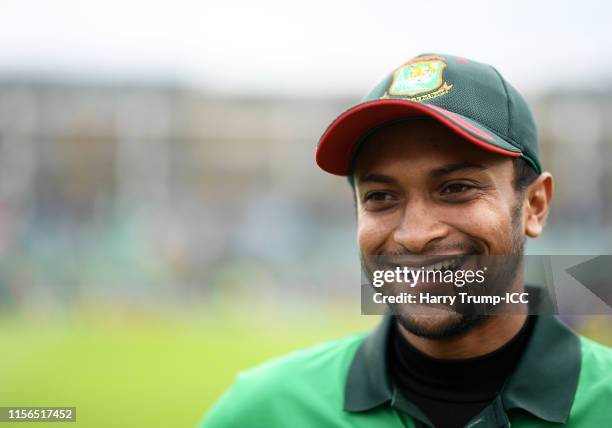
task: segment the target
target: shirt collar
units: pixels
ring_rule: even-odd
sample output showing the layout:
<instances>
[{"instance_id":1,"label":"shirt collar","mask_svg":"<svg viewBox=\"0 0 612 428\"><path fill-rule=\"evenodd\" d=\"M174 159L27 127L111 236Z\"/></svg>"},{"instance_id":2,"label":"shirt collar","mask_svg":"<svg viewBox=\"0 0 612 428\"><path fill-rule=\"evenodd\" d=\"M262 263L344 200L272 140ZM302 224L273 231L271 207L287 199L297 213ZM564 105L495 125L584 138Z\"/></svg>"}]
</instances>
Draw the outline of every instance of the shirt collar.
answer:
<instances>
[{"instance_id":1,"label":"shirt collar","mask_svg":"<svg viewBox=\"0 0 612 428\"><path fill-rule=\"evenodd\" d=\"M536 321L531 338L518 364L501 393L505 410L520 408L544 420L552 422L564 422L568 419L578 383L581 361L580 342L578 336L552 315L540 315ZM366 337L355 354L346 379L345 390L344 410L351 412L364 412L391 401L394 393L387 372L387 345L394 317L386 315L376 329Z\"/></svg>"},{"instance_id":2,"label":"shirt collar","mask_svg":"<svg viewBox=\"0 0 612 428\"><path fill-rule=\"evenodd\" d=\"M502 392L502 397L506 410L517 408L525 410L542 419L552 422L565 423L569 417L578 383L581 364L581 350L579 337L553 315L543 315L538 317L531 339L521 359Z\"/></svg>"},{"instance_id":3,"label":"shirt collar","mask_svg":"<svg viewBox=\"0 0 612 428\"><path fill-rule=\"evenodd\" d=\"M393 316L386 315L376 329L366 337L357 350L349 370L345 386L345 393L344 410L351 412L360 412L372 409L391 400L393 394L387 372L387 345L393 321Z\"/></svg>"}]
</instances>

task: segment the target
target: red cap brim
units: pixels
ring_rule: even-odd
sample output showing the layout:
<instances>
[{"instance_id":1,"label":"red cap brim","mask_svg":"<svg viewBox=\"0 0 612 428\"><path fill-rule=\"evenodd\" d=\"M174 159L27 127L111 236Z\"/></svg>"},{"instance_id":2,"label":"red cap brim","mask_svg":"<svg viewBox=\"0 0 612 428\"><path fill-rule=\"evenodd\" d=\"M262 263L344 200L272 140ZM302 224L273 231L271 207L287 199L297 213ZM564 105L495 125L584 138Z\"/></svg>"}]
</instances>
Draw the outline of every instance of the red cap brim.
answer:
<instances>
[{"instance_id":1,"label":"red cap brim","mask_svg":"<svg viewBox=\"0 0 612 428\"><path fill-rule=\"evenodd\" d=\"M316 162L323 170L336 175L345 176L349 174L353 154L356 146L367 132L384 123L403 118L419 116L429 116L439 121L468 141L490 151L504 155L517 157L522 155L521 150L505 141L480 124L464 116L454 113L432 104L424 104L408 100L386 99L362 103L348 110L333 121L320 139L315 156Z\"/></svg>"}]
</instances>

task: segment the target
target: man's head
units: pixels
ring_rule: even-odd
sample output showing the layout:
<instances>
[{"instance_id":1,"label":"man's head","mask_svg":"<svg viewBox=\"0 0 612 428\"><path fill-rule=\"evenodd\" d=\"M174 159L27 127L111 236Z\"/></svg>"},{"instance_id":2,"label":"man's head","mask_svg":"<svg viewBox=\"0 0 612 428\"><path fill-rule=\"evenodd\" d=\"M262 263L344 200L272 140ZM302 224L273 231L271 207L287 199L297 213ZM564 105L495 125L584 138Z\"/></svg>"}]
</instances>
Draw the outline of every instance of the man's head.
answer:
<instances>
[{"instance_id":1,"label":"man's head","mask_svg":"<svg viewBox=\"0 0 612 428\"><path fill-rule=\"evenodd\" d=\"M372 91L365 100L338 117L325 132L319 143L316 159L321 168L333 174L348 176L355 191L358 226L358 240L365 271L372 271L368 261L371 256L411 256L428 257L464 255L513 256L491 269L490 279L508 291L522 286L521 265L525 236L536 237L542 232L552 194L552 177L541 170L534 119L524 99L493 67L455 56L428 54L414 58L398 68ZM469 311L435 311L427 315L416 314L406 310L397 311L399 320L405 328L420 336L438 338L456 335L479 322L480 317Z\"/></svg>"},{"instance_id":2,"label":"man's head","mask_svg":"<svg viewBox=\"0 0 612 428\"><path fill-rule=\"evenodd\" d=\"M375 268L367 263L369 256L415 255L422 258L459 255L506 256L496 267L490 266L489 279L500 283L509 290L522 280L518 264L523 251L525 236L536 237L541 233L548 209L552 190L552 179L549 173L538 174L521 160L493 153L467 143L447 128L433 120L409 120L382 127L364 142L354 162L353 177L357 212L358 242L365 269L371 271ZM400 321L404 327L415 334L427 337L445 337L460 333L483 318L466 310L459 312L440 311L427 315L410 313L408 309L404 312L398 311Z\"/></svg>"}]
</instances>

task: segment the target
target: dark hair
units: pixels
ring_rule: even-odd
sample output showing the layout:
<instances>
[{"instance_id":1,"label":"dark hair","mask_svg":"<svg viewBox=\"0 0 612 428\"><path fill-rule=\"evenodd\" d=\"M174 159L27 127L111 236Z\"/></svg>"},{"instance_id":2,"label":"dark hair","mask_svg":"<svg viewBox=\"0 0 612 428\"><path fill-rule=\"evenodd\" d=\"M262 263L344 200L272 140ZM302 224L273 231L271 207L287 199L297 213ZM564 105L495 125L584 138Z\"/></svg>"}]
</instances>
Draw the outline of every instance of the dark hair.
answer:
<instances>
[{"instance_id":1,"label":"dark hair","mask_svg":"<svg viewBox=\"0 0 612 428\"><path fill-rule=\"evenodd\" d=\"M525 160L519 157L517 158L513 158L514 172L515 177L514 184L517 191L521 192L525 191L527 187L539 177L539 173Z\"/></svg>"}]
</instances>

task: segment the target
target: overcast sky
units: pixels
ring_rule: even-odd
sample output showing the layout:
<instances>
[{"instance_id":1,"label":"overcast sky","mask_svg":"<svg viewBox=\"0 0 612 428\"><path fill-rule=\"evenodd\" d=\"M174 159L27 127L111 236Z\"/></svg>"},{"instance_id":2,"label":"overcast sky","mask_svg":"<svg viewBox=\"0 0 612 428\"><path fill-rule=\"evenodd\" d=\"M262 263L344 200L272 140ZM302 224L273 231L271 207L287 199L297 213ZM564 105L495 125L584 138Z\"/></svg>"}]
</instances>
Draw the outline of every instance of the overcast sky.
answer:
<instances>
[{"instance_id":1,"label":"overcast sky","mask_svg":"<svg viewBox=\"0 0 612 428\"><path fill-rule=\"evenodd\" d=\"M612 1L544 1L528 0L488 1L382 0L354 1L313 0L297 2L286 0L197 1L109 0L98 1L72 0L0 0L0 74L47 74L68 79L133 79L145 81L164 79L202 86L217 92L283 94L363 94L392 69L409 58L423 52L451 53L493 64L516 86L523 91L541 91L552 86L596 86L612 83Z\"/></svg>"}]
</instances>

